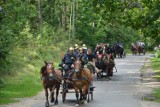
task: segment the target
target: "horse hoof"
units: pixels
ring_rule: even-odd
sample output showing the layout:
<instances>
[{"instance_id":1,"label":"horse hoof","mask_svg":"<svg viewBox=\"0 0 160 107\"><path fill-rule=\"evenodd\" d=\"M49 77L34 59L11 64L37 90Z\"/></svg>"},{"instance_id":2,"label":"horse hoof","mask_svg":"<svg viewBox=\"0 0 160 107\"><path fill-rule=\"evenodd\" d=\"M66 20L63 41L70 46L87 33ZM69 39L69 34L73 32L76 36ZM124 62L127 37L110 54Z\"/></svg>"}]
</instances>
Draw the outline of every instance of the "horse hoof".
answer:
<instances>
[{"instance_id":1,"label":"horse hoof","mask_svg":"<svg viewBox=\"0 0 160 107\"><path fill-rule=\"evenodd\" d=\"M49 102L46 102L45 105L45 107L49 107Z\"/></svg>"},{"instance_id":2,"label":"horse hoof","mask_svg":"<svg viewBox=\"0 0 160 107\"><path fill-rule=\"evenodd\" d=\"M80 105L78 104L74 105L77 107Z\"/></svg>"},{"instance_id":3,"label":"horse hoof","mask_svg":"<svg viewBox=\"0 0 160 107\"><path fill-rule=\"evenodd\" d=\"M87 104L87 102L88 101L84 100L84 104Z\"/></svg>"},{"instance_id":4,"label":"horse hoof","mask_svg":"<svg viewBox=\"0 0 160 107\"><path fill-rule=\"evenodd\" d=\"M55 105L58 105L58 101L55 101Z\"/></svg>"},{"instance_id":5,"label":"horse hoof","mask_svg":"<svg viewBox=\"0 0 160 107\"><path fill-rule=\"evenodd\" d=\"M53 103L54 102L54 98L51 98L51 103Z\"/></svg>"}]
</instances>

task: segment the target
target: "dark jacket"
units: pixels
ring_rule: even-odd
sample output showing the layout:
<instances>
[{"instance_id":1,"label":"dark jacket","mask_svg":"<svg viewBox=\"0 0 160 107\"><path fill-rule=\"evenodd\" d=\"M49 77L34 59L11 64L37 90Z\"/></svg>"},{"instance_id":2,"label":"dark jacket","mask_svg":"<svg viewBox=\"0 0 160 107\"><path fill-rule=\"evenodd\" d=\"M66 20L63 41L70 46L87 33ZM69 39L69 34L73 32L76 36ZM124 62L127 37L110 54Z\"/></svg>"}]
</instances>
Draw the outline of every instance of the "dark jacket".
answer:
<instances>
[{"instance_id":1,"label":"dark jacket","mask_svg":"<svg viewBox=\"0 0 160 107\"><path fill-rule=\"evenodd\" d=\"M76 56L73 54L68 53L66 54L65 55L62 60L62 64L73 64L75 60Z\"/></svg>"},{"instance_id":2,"label":"dark jacket","mask_svg":"<svg viewBox=\"0 0 160 107\"><path fill-rule=\"evenodd\" d=\"M106 47L105 49L105 53L110 54L112 53L112 49L110 47Z\"/></svg>"},{"instance_id":3,"label":"dark jacket","mask_svg":"<svg viewBox=\"0 0 160 107\"><path fill-rule=\"evenodd\" d=\"M88 63L88 59L87 54L83 53L78 53L78 54L77 58L81 59L83 64L84 65Z\"/></svg>"}]
</instances>

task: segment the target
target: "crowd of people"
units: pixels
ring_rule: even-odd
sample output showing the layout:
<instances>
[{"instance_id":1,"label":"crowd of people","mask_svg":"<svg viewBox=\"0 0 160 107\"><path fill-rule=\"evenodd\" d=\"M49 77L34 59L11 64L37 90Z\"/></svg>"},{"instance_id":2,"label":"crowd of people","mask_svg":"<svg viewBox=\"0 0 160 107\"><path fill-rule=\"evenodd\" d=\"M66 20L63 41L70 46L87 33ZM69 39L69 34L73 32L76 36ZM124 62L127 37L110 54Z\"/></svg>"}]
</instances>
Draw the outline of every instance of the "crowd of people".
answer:
<instances>
[{"instance_id":1,"label":"crowd of people","mask_svg":"<svg viewBox=\"0 0 160 107\"><path fill-rule=\"evenodd\" d=\"M92 51L92 49L87 47L85 44L82 44L82 46L80 46L77 44L74 45L74 47L70 47L67 51L63 58L62 59L62 60L59 66L61 66L65 72L71 71L74 67L74 61L77 59L81 59L83 68L88 62L91 66L92 64L92 68L94 73L98 72L98 70L95 66L95 62L97 58L101 55L101 56L105 54L106 54L107 57L112 57L110 58L114 60L113 56L112 55L112 51L109 45L110 44L101 43L98 45L97 43L97 46L96 46L94 51Z\"/></svg>"}]
</instances>

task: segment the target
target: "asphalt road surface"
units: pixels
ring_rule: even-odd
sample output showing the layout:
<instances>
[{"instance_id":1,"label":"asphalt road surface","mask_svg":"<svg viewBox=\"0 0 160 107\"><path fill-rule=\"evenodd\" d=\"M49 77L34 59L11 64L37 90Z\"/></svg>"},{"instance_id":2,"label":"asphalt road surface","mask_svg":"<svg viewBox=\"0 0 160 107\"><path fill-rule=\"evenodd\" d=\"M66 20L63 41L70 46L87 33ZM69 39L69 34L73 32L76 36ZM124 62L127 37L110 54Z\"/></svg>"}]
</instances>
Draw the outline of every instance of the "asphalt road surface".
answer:
<instances>
[{"instance_id":1,"label":"asphalt road surface","mask_svg":"<svg viewBox=\"0 0 160 107\"><path fill-rule=\"evenodd\" d=\"M145 61L146 58L150 58L152 55L140 55L135 56L129 55L125 58L121 58L123 59L117 58L116 57L115 61L118 72L116 73L114 68L114 73L112 78L110 79L112 80L107 80L105 77L100 79L101 80L95 80L94 82L94 86L96 87L94 91L94 99L87 104L80 104L79 107L141 107L141 96L146 90L140 86L142 85L140 75L140 70ZM15 104L10 105L10 106L11 107L45 107L45 99L44 92L41 92L40 94L32 98L26 99L19 103L14 105ZM60 93L59 96L59 104L57 105L52 104L49 106L54 107L75 107L75 104L76 98L74 93L68 93L66 97L66 102L64 103L62 103L62 97ZM5 107L9 107L9 106L4 106Z\"/></svg>"}]
</instances>

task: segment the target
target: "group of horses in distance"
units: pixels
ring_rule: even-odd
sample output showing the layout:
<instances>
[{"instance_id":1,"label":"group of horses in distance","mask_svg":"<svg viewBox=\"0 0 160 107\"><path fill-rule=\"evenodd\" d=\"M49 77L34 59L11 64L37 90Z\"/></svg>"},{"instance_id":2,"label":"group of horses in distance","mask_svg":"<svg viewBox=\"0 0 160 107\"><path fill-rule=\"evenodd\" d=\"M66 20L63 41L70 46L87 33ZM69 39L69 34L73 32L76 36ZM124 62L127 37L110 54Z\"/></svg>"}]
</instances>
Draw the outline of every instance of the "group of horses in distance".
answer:
<instances>
[{"instance_id":1,"label":"group of horses in distance","mask_svg":"<svg viewBox=\"0 0 160 107\"><path fill-rule=\"evenodd\" d=\"M80 59L76 59L76 61L74 63L74 69L72 75L66 80L62 77L62 71L54 68L54 64L50 62L46 62L45 60L45 64L41 69L41 77L43 86L45 93L46 100L45 107L49 107L50 105L48 97L49 97L49 92L47 91L50 91L50 102L55 104L56 106L58 103L58 98L60 87L60 86L62 83L62 81L68 81L71 83L72 87L75 91L76 101L76 106L78 106L80 102L86 103L88 93L90 89L90 85L92 80L92 72L90 72L90 70L86 68L82 68L82 61ZM54 92L56 92L56 96L54 98ZM63 93L62 98L65 98L64 94ZM66 99L62 99L64 103L64 101Z\"/></svg>"},{"instance_id":2,"label":"group of horses in distance","mask_svg":"<svg viewBox=\"0 0 160 107\"><path fill-rule=\"evenodd\" d=\"M144 42L139 42L135 43L131 43L131 50L133 55L135 55L139 54L140 56L141 52L144 56L145 54L145 46Z\"/></svg>"}]
</instances>

